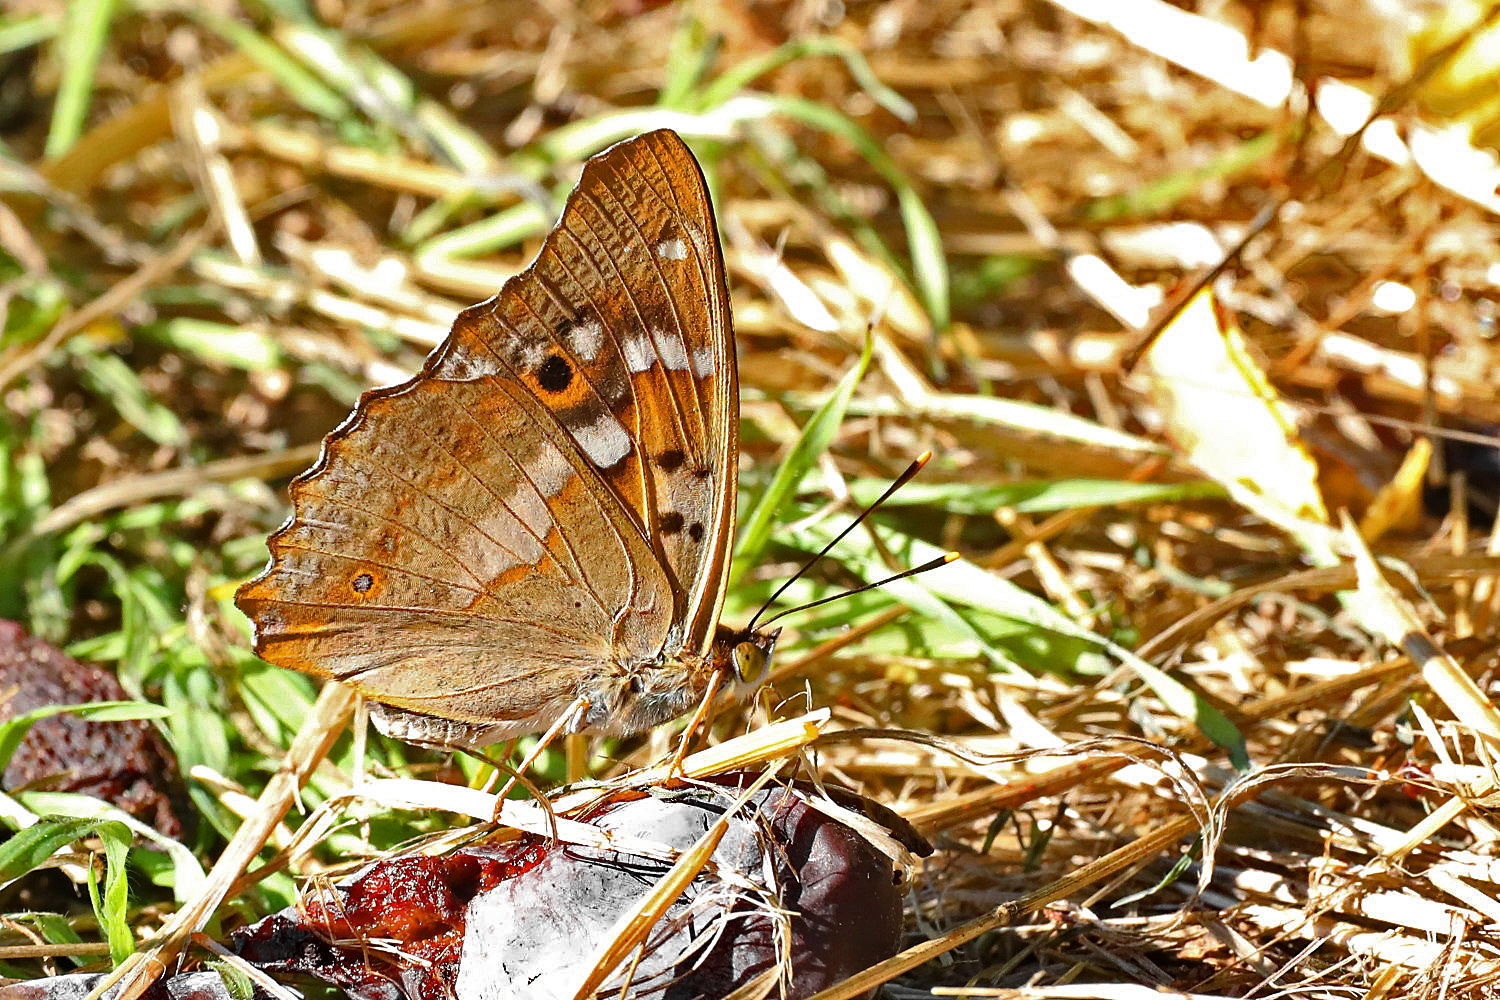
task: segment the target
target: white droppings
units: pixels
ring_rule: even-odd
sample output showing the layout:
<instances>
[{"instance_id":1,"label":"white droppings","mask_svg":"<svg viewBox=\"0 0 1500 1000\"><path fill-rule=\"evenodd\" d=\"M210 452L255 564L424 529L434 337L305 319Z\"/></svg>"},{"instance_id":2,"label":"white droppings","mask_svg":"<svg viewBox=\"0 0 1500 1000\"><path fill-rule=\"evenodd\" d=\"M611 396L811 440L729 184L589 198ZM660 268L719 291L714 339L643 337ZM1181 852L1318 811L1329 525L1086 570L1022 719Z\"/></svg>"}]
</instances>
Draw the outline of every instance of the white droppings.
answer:
<instances>
[{"instance_id":1,"label":"white droppings","mask_svg":"<svg viewBox=\"0 0 1500 1000\"><path fill-rule=\"evenodd\" d=\"M622 348L628 372L639 373L649 370L657 361L656 353L648 335L641 333L632 333L623 339Z\"/></svg>"},{"instance_id":2,"label":"white droppings","mask_svg":"<svg viewBox=\"0 0 1500 1000\"><path fill-rule=\"evenodd\" d=\"M711 347L701 347L695 349L692 354L692 370L696 378L705 378L711 376L716 370L714 351Z\"/></svg>"},{"instance_id":3,"label":"white droppings","mask_svg":"<svg viewBox=\"0 0 1500 1000\"><path fill-rule=\"evenodd\" d=\"M569 350L578 357L587 362L593 362L596 358L603 341L603 329L598 320L592 319L574 324L567 336Z\"/></svg>"},{"instance_id":4,"label":"white droppings","mask_svg":"<svg viewBox=\"0 0 1500 1000\"><path fill-rule=\"evenodd\" d=\"M619 422L606 411L601 411L590 423L571 429L575 438L594 463L601 468L610 468L624 458L631 450L630 438Z\"/></svg>"},{"instance_id":5,"label":"white droppings","mask_svg":"<svg viewBox=\"0 0 1500 1000\"><path fill-rule=\"evenodd\" d=\"M660 357L667 369L677 371L687 370L689 362L684 344L680 337L659 332L654 335L659 349Z\"/></svg>"},{"instance_id":6,"label":"white droppings","mask_svg":"<svg viewBox=\"0 0 1500 1000\"><path fill-rule=\"evenodd\" d=\"M683 260L687 255L687 246L681 238L671 237L657 242L656 251L659 257L669 260Z\"/></svg>"}]
</instances>

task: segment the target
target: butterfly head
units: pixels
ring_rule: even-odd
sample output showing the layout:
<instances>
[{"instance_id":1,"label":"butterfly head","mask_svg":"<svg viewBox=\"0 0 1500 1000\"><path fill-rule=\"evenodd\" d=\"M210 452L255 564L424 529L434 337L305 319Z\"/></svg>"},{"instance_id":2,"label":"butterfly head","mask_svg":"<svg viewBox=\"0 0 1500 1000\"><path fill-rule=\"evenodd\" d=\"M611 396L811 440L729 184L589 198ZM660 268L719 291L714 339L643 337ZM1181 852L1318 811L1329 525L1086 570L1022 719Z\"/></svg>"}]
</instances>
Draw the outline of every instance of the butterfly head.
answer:
<instances>
[{"instance_id":1,"label":"butterfly head","mask_svg":"<svg viewBox=\"0 0 1500 1000\"><path fill-rule=\"evenodd\" d=\"M757 689L767 679L775 645L781 629L754 631L747 629L733 629L720 625L715 638L713 660L724 669L732 682L736 698L745 696Z\"/></svg>"}]
</instances>

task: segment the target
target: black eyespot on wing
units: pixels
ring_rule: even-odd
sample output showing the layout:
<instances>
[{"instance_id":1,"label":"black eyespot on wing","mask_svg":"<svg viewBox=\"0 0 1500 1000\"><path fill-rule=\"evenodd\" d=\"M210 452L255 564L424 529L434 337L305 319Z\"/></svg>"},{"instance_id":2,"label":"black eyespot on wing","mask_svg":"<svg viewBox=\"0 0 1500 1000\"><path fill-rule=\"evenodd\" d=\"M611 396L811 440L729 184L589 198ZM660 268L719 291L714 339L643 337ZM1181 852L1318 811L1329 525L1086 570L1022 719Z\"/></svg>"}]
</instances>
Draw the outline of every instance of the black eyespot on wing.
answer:
<instances>
[{"instance_id":1,"label":"black eyespot on wing","mask_svg":"<svg viewBox=\"0 0 1500 1000\"><path fill-rule=\"evenodd\" d=\"M573 376L573 370L568 361L559 355L550 355L542 364L537 371L536 376L538 383L542 389L550 393L558 393L564 391L571 383Z\"/></svg>"},{"instance_id":2,"label":"black eyespot on wing","mask_svg":"<svg viewBox=\"0 0 1500 1000\"><path fill-rule=\"evenodd\" d=\"M356 577L352 582L352 588L359 593L366 593L372 588L374 581L372 576L367 573L362 573Z\"/></svg>"},{"instance_id":3,"label":"black eyespot on wing","mask_svg":"<svg viewBox=\"0 0 1500 1000\"><path fill-rule=\"evenodd\" d=\"M687 533L693 542L697 542L701 541L705 533L704 525L700 522L695 522L688 526Z\"/></svg>"},{"instance_id":4,"label":"black eyespot on wing","mask_svg":"<svg viewBox=\"0 0 1500 1000\"><path fill-rule=\"evenodd\" d=\"M672 511L664 513L661 517L659 522L661 532L668 534L674 534L682 530L684 523L684 518L682 514L678 512Z\"/></svg>"},{"instance_id":5,"label":"black eyespot on wing","mask_svg":"<svg viewBox=\"0 0 1500 1000\"><path fill-rule=\"evenodd\" d=\"M679 449L670 449L658 454L656 465L665 472L672 472L679 468L685 460L684 452Z\"/></svg>"}]
</instances>

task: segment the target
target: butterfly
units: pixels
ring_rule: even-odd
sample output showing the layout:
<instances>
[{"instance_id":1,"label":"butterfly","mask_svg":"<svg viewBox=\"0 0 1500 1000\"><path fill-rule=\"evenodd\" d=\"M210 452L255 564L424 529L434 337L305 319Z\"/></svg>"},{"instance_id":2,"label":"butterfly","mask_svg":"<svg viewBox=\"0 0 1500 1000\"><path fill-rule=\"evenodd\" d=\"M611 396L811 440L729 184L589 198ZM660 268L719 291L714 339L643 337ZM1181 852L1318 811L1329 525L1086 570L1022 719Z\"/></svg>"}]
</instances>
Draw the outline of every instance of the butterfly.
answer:
<instances>
[{"instance_id":1,"label":"butterfly","mask_svg":"<svg viewBox=\"0 0 1500 1000\"><path fill-rule=\"evenodd\" d=\"M765 677L778 632L719 625L735 523L739 401L736 359L725 273L710 196L699 164L678 134L662 129L620 143L593 157L534 262L492 298L465 310L413 379L366 392L346 421L327 436L316 464L291 484L292 516L267 540L272 558L263 572L238 590L235 601L252 621L255 652L272 664L343 682L368 697L380 731L415 743L470 748L559 725L578 732L628 735L680 716L723 678L742 694Z\"/></svg>"}]
</instances>

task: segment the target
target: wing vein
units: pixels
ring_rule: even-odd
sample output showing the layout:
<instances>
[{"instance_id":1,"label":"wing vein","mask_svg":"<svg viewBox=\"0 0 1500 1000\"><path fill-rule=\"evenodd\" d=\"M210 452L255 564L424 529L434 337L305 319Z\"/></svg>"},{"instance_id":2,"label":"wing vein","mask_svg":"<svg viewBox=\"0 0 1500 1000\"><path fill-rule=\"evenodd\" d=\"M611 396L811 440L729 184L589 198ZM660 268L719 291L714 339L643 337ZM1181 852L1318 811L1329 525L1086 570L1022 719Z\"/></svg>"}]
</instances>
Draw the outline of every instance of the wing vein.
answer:
<instances>
[{"instance_id":1,"label":"wing vein","mask_svg":"<svg viewBox=\"0 0 1500 1000\"><path fill-rule=\"evenodd\" d=\"M414 527L325 493L318 493L313 495L320 501L355 512L398 528L403 534L411 534L425 542L435 551L461 570L485 593L493 595L485 581L479 578L472 568L425 533ZM515 558L518 564L525 563L518 555L501 546L503 550ZM308 496L305 491L299 496Z\"/></svg>"},{"instance_id":2,"label":"wing vein","mask_svg":"<svg viewBox=\"0 0 1500 1000\"><path fill-rule=\"evenodd\" d=\"M678 297L672 293L673 283L633 214L625 210L618 197L611 189L603 188L604 192L616 202L617 210L610 217L623 219L633 232L646 258L651 265L670 305L678 339L681 343L688 366L686 370L696 406L694 412L698 418L700 436L706 440L711 427L707 417L696 374L692 368L692 352ZM675 202L670 205L656 190L654 185L648 181L644 186L656 199L660 205L688 235L686 226L681 223L686 217ZM647 327L647 332L652 338L653 348L662 360L664 373L666 367L656 340L656 332ZM674 402L683 405L674 387ZM684 408L682 412L685 419L688 411ZM695 258L698 250L693 242ZM684 431L685 438L693 436Z\"/></svg>"},{"instance_id":3,"label":"wing vein","mask_svg":"<svg viewBox=\"0 0 1500 1000\"><path fill-rule=\"evenodd\" d=\"M308 552L376 567L418 579L451 587L481 596L491 596L487 590L475 588L411 570L407 568L362 556L352 556L303 544L284 542L280 546L284 550ZM364 607L369 605L357 604L347 606Z\"/></svg>"},{"instance_id":4,"label":"wing vein","mask_svg":"<svg viewBox=\"0 0 1500 1000\"><path fill-rule=\"evenodd\" d=\"M538 535L535 529L512 508L494 489L467 464L445 446L426 424L414 420L419 426L422 434L452 459L454 463L498 503L538 544L546 555L551 555L545 544L545 535ZM475 531L487 538L491 537L477 523L461 512L448 508L454 515L472 526ZM576 584L578 580L572 571L554 558L554 564ZM538 494L550 517L551 511L544 498ZM502 444L500 452L510 458L509 451ZM533 564L521 559L522 565L540 565L540 563ZM535 488L528 479L528 484Z\"/></svg>"},{"instance_id":5,"label":"wing vein","mask_svg":"<svg viewBox=\"0 0 1500 1000\"><path fill-rule=\"evenodd\" d=\"M603 598L594 587L571 540L554 517L552 522L558 526L558 536L563 546L567 551L577 572L574 582L588 593L601 612L610 613ZM499 453L503 455L520 477L524 479L551 514L551 506L531 475L526 469L495 437L492 430L471 418L475 426L490 440L494 442ZM569 463L574 473L582 478L577 468ZM610 522L607 512L601 511L606 523ZM556 447L549 439L546 444Z\"/></svg>"}]
</instances>

